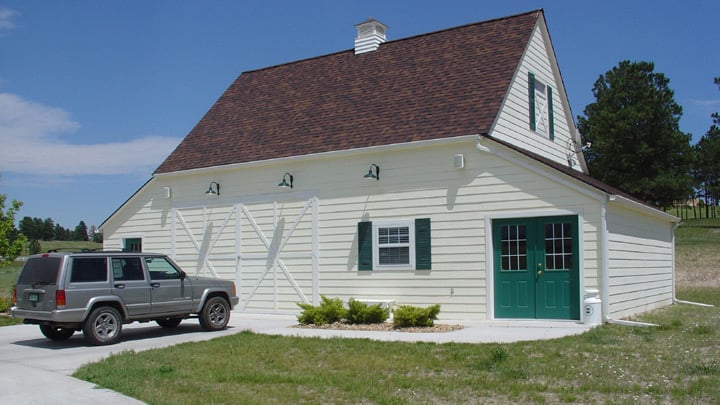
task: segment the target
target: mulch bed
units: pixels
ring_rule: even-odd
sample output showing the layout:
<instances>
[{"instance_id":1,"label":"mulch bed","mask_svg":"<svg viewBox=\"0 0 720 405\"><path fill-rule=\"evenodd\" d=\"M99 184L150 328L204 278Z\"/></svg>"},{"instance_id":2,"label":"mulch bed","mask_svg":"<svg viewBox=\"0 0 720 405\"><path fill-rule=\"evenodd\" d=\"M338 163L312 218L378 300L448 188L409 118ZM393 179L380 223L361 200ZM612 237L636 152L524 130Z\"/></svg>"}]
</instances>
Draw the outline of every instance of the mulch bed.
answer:
<instances>
[{"instance_id":1,"label":"mulch bed","mask_svg":"<svg viewBox=\"0 0 720 405\"><path fill-rule=\"evenodd\" d=\"M441 333L454 331L463 329L463 325L456 325L438 324L428 327L412 327L400 328L396 327L391 323L363 324L350 324L342 322L337 322L335 323L319 325L309 324L302 324L294 325L295 328L314 329L339 330L364 331L387 331L415 333Z\"/></svg>"}]
</instances>

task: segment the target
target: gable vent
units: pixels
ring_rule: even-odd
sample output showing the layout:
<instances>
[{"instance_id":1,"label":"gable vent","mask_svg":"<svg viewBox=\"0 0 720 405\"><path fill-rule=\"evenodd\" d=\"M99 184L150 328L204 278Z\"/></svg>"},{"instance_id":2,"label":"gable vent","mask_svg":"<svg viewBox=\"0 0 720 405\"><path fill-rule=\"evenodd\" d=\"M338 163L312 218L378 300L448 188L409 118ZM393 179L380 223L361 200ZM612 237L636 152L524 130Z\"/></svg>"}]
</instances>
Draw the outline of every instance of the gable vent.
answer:
<instances>
[{"instance_id":1,"label":"gable vent","mask_svg":"<svg viewBox=\"0 0 720 405\"><path fill-rule=\"evenodd\" d=\"M371 17L366 21L355 25L357 32L357 36L355 39L355 54L360 54L377 50L380 44L386 42L386 31L388 27L380 22Z\"/></svg>"}]
</instances>

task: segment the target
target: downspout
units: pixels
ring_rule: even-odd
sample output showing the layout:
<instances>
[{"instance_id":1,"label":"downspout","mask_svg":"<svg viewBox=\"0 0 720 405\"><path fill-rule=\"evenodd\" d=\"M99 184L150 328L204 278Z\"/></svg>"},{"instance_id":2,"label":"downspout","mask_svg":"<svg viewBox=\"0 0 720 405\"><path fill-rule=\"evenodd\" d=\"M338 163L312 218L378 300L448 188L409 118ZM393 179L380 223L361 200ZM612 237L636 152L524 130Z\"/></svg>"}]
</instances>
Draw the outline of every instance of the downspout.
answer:
<instances>
[{"instance_id":1,"label":"downspout","mask_svg":"<svg viewBox=\"0 0 720 405\"><path fill-rule=\"evenodd\" d=\"M676 267L675 230L679 227L679 223L675 222L673 225L672 242L672 295L674 303L694 305L704 307L715 307L711 304L700 303L682 300L678 299L676 296Z\"/></svg>"}]
</instances>

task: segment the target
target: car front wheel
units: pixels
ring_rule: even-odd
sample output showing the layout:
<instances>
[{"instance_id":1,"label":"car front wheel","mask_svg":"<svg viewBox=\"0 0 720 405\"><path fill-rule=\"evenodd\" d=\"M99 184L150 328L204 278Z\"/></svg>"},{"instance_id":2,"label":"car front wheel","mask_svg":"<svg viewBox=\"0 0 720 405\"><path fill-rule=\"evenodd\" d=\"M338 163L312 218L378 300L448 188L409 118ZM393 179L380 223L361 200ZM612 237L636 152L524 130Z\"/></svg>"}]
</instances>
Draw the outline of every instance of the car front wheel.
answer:
<instances>
[{"instance_id":1,"label":"car front wheel","mask_svg":"<svg viewBox=\"0 0 720 405\"><path fill-rule=\"evenodd\" d=\"M114 307L99 307L92 311L86 320L83 329L83 333L86 340L93 345L107 345L116 343L120 336L122 328L122 319L119 312Z\"/></svg>"},{"instance_id":2,"label":"car front wheel","mask_svg":"<svg viewBox=\"0 0 720 405\"><path fill-rule=\"evenodd\" d=\"M199 317L199 321L202 328L208 331L215 331L225 329L229 321L230 313L230 304L222 297L217 296L211 298L207 301L202 309Z\"/></svg>"},{"instance_id":3,"label":"car front wheel","mask_svg":"<svg viewBox=\"0 0 720 405\"><path fill-rule=\"evenodd\" d=\"M49 325L39 325L40 329L43 335L49 339L54 340L59 340L57 341L69 339L74 333L74 329L68 328L57 327Z\"/></svg>"}]
</instances>

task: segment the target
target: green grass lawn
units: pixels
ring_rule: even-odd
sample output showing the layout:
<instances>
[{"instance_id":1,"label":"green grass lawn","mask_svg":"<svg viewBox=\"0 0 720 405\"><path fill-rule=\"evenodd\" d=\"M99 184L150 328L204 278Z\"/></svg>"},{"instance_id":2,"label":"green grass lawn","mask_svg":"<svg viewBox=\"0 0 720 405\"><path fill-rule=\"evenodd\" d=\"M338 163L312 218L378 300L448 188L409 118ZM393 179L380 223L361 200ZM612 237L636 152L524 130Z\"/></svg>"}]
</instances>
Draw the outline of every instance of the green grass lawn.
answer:
<instances>
[{"instance_id":1,"label":"green grass lawn","mask_svg":"<svg viewBox=\"0 0 720 405\"><path fill-rule=\"evenodd\" d=\"M655 323L661 326L652 328L604 325L582 335L551 340L505 344L449 344L378 342L364 339L323 339L258 335L248 332L207 341L136 353L124 351L99 363L83 366L75 376L153 404L236 403L376 403L381 404L456 403L720 403L720 285L713 287L692 277L716 278L720 258L720 221L685 222L677 231L678 295L680 299L717 305L710 308L687 305L674 305L639 316L638 320ZM692 257L703 259L688 265L680 262ZM688 269L695 271L691 277L680 277ZM0 284L5 282L0 271Z\"/></svg>"},{"instance_id":2,"label":"green grass lawn","mask_svg":"<svg viewBox=\"0 0 720 405\"><path fill-rule=\"evenodd\" d=\"M650 328L604 325L582 335L553 340L502 344L449 344L378 342L365 339L331 339L266 336L245 332L200 343L187 343L168 348L137 353L125 352L80 369L75 376L153 404L238 403L361 403L372 404L466 403L716 403L720 398L720 307L708 308L686 305L675 305L641 316L641 320L658 323L660 327ZM720 293L715 289L689 289L682 292L681 298L720 305Z\"/></svg>"},{"instance_id":3,"label":"green grass lawn","mask_svg":"<svg viewBox=\"0 0 720 405\"><path fill-rule=\"evenodd\" d=\"M102 249L102 244L88 241L41 241L41 251L44 252L51 250L60 250L77 251L83 249Z\"/></svg>"}]
</instances>

